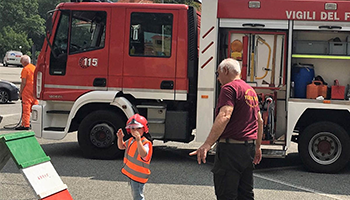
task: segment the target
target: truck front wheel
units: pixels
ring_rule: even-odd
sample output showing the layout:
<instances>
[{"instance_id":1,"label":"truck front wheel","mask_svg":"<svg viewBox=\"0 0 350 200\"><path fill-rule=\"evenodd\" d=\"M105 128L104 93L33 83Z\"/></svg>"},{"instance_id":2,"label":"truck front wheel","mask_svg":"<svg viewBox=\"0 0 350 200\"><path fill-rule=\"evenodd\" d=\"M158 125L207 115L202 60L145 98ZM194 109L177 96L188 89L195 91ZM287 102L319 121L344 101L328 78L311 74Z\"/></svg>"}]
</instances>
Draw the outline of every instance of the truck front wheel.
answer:
<instances>
[{"instance_id":1,"label":"truck front wheel","mask_svg":"<svg viewBox=\"0 0 350 200\"><path fill-rule=\"evenodd\" d=\"M344 128L337 124L330 122L318 122L308 126L304 130L299 136L298 149L300 157L303 163L308 170L316 172L333 173L338 172L345 167L348 162L350 158L350 138Z\"/></svg>"},{"instance_id":2,"label":"truck front wheel","mask_svg":"<svg viewBox=\"0 0 350 200\"><path fill-rule=\"evenodd\" d=\"M120 116L113 112L105 110L100 110L91 113L86 117L83 120L79 126L78 133L78 142L84 156L89 158L106 159L113 159L121 156L124 153L118 149L116 142L117 138L115 134L118 129L125 126L125 122Z\"/></svg>"}]
</instances>

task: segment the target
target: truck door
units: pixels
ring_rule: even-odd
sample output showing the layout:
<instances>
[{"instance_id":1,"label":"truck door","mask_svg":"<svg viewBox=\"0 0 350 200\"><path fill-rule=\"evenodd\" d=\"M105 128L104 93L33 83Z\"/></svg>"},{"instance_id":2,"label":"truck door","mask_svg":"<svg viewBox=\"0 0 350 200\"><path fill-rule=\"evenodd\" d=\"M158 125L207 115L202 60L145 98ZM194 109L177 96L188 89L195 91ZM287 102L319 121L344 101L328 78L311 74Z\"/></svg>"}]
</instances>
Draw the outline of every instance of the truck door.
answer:
<instances>
[{"instance_id":1,"label":"truck door","mask_svg":"<svg viewBox=\"0 0 350 200\"><path fill-rule=\"evenodd\" d=\"M126 25L128 34L125 35L125 46L126 50L124 55L123 82L123 89L124 93L132 92L136 98L174 100L175 96L175 83L176 67L177 27L174 25L178 17L178 11L174 10L167 10L163 11L150 9L127 9L126 16Z\"/></svg>"},{"instance_id":2,"label":"truck door","mask_svg":"<svg viewBox=\"0 0 350 200\"><path fill-rule=\"evenodd\" d=\"M69 11L61 11L61 13L52 47L50 58L49 70L46 70L44 90L44 94L43 98L46 100L66 100L73 101L81 95L92 90L106 90L107 77L108 51L107 45L108 37L107 16L108 10L82 11L77 10Z\"/></svg>"}]
</instances>

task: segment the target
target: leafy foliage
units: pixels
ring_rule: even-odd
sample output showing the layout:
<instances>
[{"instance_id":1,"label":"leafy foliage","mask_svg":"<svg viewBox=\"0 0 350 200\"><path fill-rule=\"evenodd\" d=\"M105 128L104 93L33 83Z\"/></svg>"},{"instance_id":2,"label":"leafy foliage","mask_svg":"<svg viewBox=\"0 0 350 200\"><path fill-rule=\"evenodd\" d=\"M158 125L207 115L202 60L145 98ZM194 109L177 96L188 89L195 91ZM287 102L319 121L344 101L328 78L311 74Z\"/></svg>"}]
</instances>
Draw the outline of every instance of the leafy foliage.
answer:
<instances>
[{"instance_id":1,"label":"leafy foliage","mask_svg":"<svg viewBox=\"0 0 350 200\"><path fill-rule=\"evenodd\" d=\"M67 2L70 0L38 0L39 6L38 10L38 14L44 19L48 18L47 17L47 12L48 12L55 9L58 4L62 2Z\"/></svg>"},{"instance_id":2,"label":"leafy foliage","mask_svg":"<svg viewBox=\"0 0 350 200\"><path fill-rule=\"evenodd\" d=\"M64 1L69 1L67 0L19 0L15 1L9 0L0 0L0 28L0 58L1 60L6 51L11 50L19 50L26 54L31 55L31 49L34 44L38 51L41 47L44 39L45 28L44 23L45 25L46 12L55 8L58 3Z\"/></svg>"},{"instance_id":3,"label":"leafy foliage","mask_svg":"<svg viewBox=\"0 0 350 200\"><path fill-rule=\"evenodd\" d=\"M27 52L31 47L33 43L31 39L28 39L27 34L28 33L22 32L17 32L13 30L10 26L5 26L7 27L3 27L0 32L0 46L1 50L5 50L1 53L5 54L7 50L16 50L21 51L25 53L30 53L28 52ZM20 48L21 46L21 50Z\"/></svg>"}]
</instances>

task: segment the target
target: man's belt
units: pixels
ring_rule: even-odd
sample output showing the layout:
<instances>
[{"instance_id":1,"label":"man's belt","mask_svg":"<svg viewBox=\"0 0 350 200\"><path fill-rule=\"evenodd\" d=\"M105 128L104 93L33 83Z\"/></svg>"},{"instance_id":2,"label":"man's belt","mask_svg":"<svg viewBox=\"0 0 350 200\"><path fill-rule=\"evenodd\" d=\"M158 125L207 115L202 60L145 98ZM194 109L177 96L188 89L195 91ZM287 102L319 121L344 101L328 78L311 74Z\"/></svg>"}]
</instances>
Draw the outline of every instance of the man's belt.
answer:
<instances>
[{"instance_id":1,"label":"man's belt","mask_svg":"<svg viewBox=\"0 0 350 200\"><path fill-rule=\"evenodd\" d=\"M238 144L255 144L255 140L248 140L244 141L236 140L228 138L224 139L226 138L223 138L219 139L220 144L221 143L225 143Z\"/></svg>"}]
</instances>

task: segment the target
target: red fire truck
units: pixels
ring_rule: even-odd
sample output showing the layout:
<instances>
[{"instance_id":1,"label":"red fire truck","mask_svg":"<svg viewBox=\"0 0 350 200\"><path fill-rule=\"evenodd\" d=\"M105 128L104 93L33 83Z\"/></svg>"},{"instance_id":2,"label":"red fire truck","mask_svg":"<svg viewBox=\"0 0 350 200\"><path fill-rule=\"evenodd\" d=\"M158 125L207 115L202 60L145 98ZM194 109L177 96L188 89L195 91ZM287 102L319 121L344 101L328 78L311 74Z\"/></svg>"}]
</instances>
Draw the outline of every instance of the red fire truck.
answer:
<instances>
[{"instance_id":1,"label":"red fire truck","mask_svg":"<svg viewBox=\"0 0 350 200\"><path fill-rule=\"evenodd\" d=\"M126 119L137 112L147 117L152 135L156 140L188 142L194 139L204 142L213 122L217 95L220 89L215 74L218 63L229 56L240 61L242 66L242 78L252 85L259 96L260 106L264 121L263 157L285 157L292 141L297 142L300 157L307 169L319 172L337 172L347 164L350 157L349 136L350 104L346 85L350 83L349 75L350 53L350 11L346 10L350 2L338 0L330 2L322 0L255 0L211 0L203 2L200 18L192 7L181 5L102 3L63 3L57 6L49 23L47 37L38 60L35 76L35 95L40 101L39 105L33 106L32 125L37 137L61 139L71 132L78 131L78 142L85 156L99 158L112 158L121 154L115 143L115 130L125 126ZM199 17L201 21L199 52L197 46ZM315 79L317 84L310 84Z\"/></svg>"},{"instance_id":2,"label":"red fire truck","mask_svg":"<svg viewBox=\"0 0 350 200\"><path fill-rule=\"evenodd\" d=\"M126 120L136 112L147 117L153 137L158 140L189 142L193 139L192 131L195 127L196 120L198 55L198 29L200 16L193 7L185 5L88 2L68 2L59 4L52 14L52 18L47 21L47 36L38 59L35 75L35 95L40 101L39 105L33 107L32 126L36 136L49 139L62 139L70 132L78 131L78 139L80 147L86 156L94 158L115 158L123 153L117 149L115 132L120 128L125 127Z\"/></svg>"}]
</instances>

